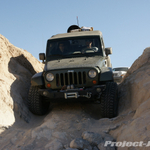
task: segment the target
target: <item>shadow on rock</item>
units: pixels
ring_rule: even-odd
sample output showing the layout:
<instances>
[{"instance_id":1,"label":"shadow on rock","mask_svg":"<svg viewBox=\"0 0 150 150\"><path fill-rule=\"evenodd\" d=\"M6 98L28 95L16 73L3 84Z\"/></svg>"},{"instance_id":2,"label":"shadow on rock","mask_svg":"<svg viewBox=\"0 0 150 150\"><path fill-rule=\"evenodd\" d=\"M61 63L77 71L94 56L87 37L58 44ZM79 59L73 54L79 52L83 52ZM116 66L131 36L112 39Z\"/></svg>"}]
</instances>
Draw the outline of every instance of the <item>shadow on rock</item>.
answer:
<instances>
[{"instance_id":1,"label":"shadow on rock","mask_svg":"<svg viewBox=\"0 0 150 150\"><path fill-rule=\"evenodd\" d=\"M26 59L24 55L21 55L17 57L11 57L11 58L8 65L9 71L16 79L12 84L10 88L10 94L14 102L14 114L16 118L19 114L19 117L24 119L28 124L31 118L31 114L32 115L28 109L27 104L28 94L30 86L31 78L36 72L33 67L31 63Z\"/></svg>"},{"instance_id":2,"label":"shadow on rock","mask_svg":"<svg viewBox=\"0 0 150 150\"><path fill-rule=\"evenodd\" d=\"M98 120L102 118L101 115L101 106L100 104L96 104L92 102L86 102L88 101L82 102L74 101L72 102L65 102L57 103L53 103L51 107L51 111L49 112L50 114L52 110L52 112L60 113L58 112L62 113L60 112L63 111L67 113L77 112L78 113L82 115L84 115L88 118L92 118L93 119Z\"/></svg>"},{"instance_id":3,"label":"shadow on rock","mask_svg":"<svg viewBox=\"0 0 150 150\"><path fill-rule=\"evenodd\" d=\"M25 147L24 143L25 144L29 145L30 143L34 142L34 139L29 140L30 135L30 131L41 124L42 124L43 121L45 116L36 116L31 113L28 109L27 104L28 93L30 86L31 78L36 72L33 67L31 63L26 59L24 55L21 55L17 57L11 57L9 62L8 65L8 70L12 75L12 79L9 81L13 82L10 87L10 95L13 101L13 111L15 119L15 120L14 124L8 127L1 127L0 141L1 149L7 149L9 146L9 149L18 149ZM16 144L16 142L19 142L20 144ZM21 143L22 146L20 146ZM8 118L9 120L9 115Z\"/></svg>"}]
</instances>

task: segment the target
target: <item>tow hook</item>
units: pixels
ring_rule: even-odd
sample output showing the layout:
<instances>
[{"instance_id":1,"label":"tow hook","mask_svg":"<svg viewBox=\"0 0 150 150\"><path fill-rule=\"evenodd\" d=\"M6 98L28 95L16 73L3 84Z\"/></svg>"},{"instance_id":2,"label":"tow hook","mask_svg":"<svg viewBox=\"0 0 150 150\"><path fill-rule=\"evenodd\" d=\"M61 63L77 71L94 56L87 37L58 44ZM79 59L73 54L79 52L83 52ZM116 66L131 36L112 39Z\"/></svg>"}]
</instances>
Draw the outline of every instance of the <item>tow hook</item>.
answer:
<instances>
[{"instance_id":1,"label":"tow hook","mask_svg":"<svg viewBox=\"0 0 150 150\"><path fill-rule=\"evenodd\" d=\"M86 96L85 94L84 97L89 98L91 98L92 93L88 92Z\"/></svg>"}]
</instances>

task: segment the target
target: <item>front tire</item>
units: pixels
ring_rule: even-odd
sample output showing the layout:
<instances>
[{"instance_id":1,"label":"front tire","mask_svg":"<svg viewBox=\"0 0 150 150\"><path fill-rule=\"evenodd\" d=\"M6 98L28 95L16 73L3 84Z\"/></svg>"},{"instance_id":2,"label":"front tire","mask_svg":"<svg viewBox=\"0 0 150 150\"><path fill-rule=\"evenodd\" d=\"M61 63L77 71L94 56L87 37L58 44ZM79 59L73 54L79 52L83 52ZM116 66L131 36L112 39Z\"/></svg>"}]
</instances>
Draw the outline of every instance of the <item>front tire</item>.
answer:
<instances>
[{"instance_id":1,"label":"front tire","mask_svg":"<svg viewBox=\"0 0 150 150\"><path fill-rule=\"evenodd\" d=\"M114 82L109 82L107 83L106 84L106 89L103 91L101 99L101 114L103 118L112 118L117 116L118 114L118 88L116 83Z\"/></svg>"},{"instance_id":2,"label":"front tire","mask_svg":"<svg viewBox=\"0 0 150 150\"><path fill-rule=\"evenodd\" d=\"M41 96L38 91L39 89L39 87L37 87L31 86L29 91L28 98L28 105L29 109L33 114L38 115L44 115L48 112L50 104L50 102L46 102L45 99L45 97Z\"/></svg>"}]
</instances>

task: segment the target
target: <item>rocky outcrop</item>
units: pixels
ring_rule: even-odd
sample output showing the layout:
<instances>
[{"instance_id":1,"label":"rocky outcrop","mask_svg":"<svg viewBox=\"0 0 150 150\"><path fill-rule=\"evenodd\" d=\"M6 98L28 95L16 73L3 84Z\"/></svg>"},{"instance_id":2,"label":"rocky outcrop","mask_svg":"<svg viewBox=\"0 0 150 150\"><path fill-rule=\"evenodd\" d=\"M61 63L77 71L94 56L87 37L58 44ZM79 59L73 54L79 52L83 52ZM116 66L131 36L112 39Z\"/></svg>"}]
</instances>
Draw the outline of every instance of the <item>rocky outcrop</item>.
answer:
<instances>
[{"instance_id":1,"label":"rocky outcrop","mask_svg":"<svg viewBox=\"0 0 150 150\"><path fill-rule=\"evenodd\" d=\"M119 142L128 141L141 141L146 142L150 141L150 118L149 120L150 112L150 96L149 92L150 86L150 48L146 48L141 56L136 60L128 71L122 83L118 86L119 90L119 115L116 117L111 119L105 118L101 118L100 109L100 104L82 103L66 103L52 104L48 115L42 116L36 116L31 113L26 106L26 102L30 85L30 80L32 75L43 70L44 65L25 50L13 46L4 36L0 35L0 141L1 149L20 149L24 150L31 149L60 150L90 150L115 149L116 147L111 147L110 145L106 147L104 145L106 141L110 141L114 142L121 141ZM118 147L118 149L129 149L132 147L126 147L122 148ZM143 147L139 147L136 149L144 149Z\"/></svg>"},{"instance_id":2,"label":"rocky outcrop","mask_svg":"<svg viewBox=\"0 0 150 150\"><path fill-rule=\"evenodd\" d=\"M33 74L37 72L42 71L43 67L44 67L42 63L41 63L29 53L25 50L16 47L9 42L4 36L0 35L0 101L0 126L8 126L12 125L15 121L15 115L18 115L28 122L30 117L29 112L26 106L25 107L26 103L28 92L30 85L30 80Z\"/></svg>"},{"instance_id":3,"label":"rocky outcrop","mask_svg":"<svg viewBox=\"0 0 150 150\"><path fill-rule=\"evenodd\" d=\"M128 71L125 77L123 82L119 85L120 96L120 100L119 104L120 108L120 114L122 114L126 112L134 112L134 116L130 119L118 129L114 131L113 135L116 139L118 141L124 141L122 140L131 141L141 141L148 142L150 139L149 134L150 136L150 91L149 93L150 85L150 48L146 48L141 56L136 60Z\"/></svg>"},{"instance_id":4,"label":"rocky outcrop","mask_svg":"<svg viewBox=\"0 0 150 150\"><path fill-rule=\"evenodd\" d=\"M115 141L113 137L111 135L104 133L102 135L98 133L90 132L89 132L86 131L82 133L82 138L77 138L71 141L70 146L72 148L80 149L87 150L85 149L90 150L108 149L110 148L112 150L114 149L115 150L115 146L111 147L108 146L107 149L104 145L106 141L110 141L113 142Z\"/></svg>"}]
</instances>

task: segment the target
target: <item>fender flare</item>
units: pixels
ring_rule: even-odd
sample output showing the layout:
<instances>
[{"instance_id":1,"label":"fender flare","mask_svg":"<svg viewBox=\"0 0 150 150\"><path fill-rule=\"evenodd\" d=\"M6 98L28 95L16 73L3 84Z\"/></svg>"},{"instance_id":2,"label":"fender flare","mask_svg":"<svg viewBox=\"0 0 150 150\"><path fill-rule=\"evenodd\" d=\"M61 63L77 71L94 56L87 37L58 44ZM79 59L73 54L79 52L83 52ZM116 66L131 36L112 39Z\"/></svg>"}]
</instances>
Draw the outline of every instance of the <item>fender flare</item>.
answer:
<instances>
[{"instance_id":1,"label":"fender flare","mask_svg":"<svg viewBox=\"0 0 150 150\"><path fill-rule=\"evenodd\" d=\"M32 76L31 81L31 86L44 86L43 72L39 72L41 73L37 73Z\"/></svg>"},{"instance_id":2,"label":"fender flare","mask_svg":"<svg viewBox=\"0 0 150 150\"><path fill-rule=\"evenodd\" d=\"M100 81L114 81L113 76L112 68L108 67L103 67L102 69L101 67Z\"/></svg>"}]
</instances>

